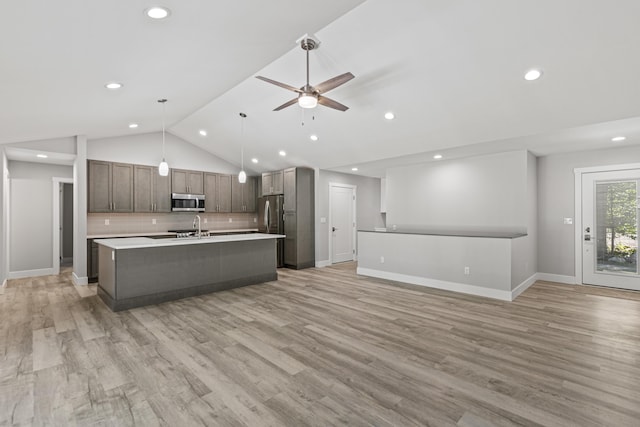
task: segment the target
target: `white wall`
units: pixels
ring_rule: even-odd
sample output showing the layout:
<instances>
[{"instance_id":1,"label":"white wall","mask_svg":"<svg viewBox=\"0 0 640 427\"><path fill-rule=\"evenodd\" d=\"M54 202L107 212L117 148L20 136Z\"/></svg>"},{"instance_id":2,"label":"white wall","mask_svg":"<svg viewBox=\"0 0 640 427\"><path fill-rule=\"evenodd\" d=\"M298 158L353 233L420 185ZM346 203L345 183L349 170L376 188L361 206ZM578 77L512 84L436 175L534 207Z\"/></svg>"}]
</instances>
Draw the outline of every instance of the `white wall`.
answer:
<instances>
[{"instance_id":1,"label":"white wall","mask_svg":"<svg viewBox=\"0 0 640 427\"><path fill-rule=\"evenodd\" d=\"M427 163L389 169L387 173L387 226L447 228L459 230L472 228L477 230L492 229L511 229L524 230L527 226L527 166L528 156L526 151L515 151L498 154Z\"/></svg>"},{"instance_id":2,"label":"white wall","mask_svg":"<svg viewBox=\"0 0 640 427\"><path fill-rule=\"evenodd\" d=\"M53 269L53 177L72 178L72 170L71 166L64 166L14 161L9 161L8 166L10 181L10 216L9 228L10 238L9 247L10 261L9 270L12 276L51 274L41 270ZM24 272L33 272L28 274Z\"/></svg>"},{"instance_id":3,"label":"white wall","mask_svg":"<svg viewBox=\"0 0 640 427\"><path fill-rule=\"evenodd\" d=\"M329 183L339 183L357 186L356 193L356 229L371 229L384 226L382 214L380 212L380 179L367 177L324 170L320 170L316 187L317 194L316 198L317 206L315 222L316 244L316 262L329 261L329 234L328 230L329 210ZM326 223L319 222L322 217L326 218Z\"/></svg>"},{"instance_id":4,"label":"white wall","mask_svg":"<svg viewBox=\"0 0 640 427\"><path fill-rule=\"evenodd\" d=\"M87 144L87 159L157 166L162 161L162 136L161 132L91 140ZM238 166L221 159L169 133L166 133L165 146L165 158L171 168L196 170L232 174L239 174L240 153L238 155Z\"/></svg>"},{"instance_id":5,"label":"white wall","mask_svg":"<svg viewBox=\"0 0 640 427\"><path fill-rule=\"evenodd\" d=\"M76 150L75 137L68 137L66 138L60 138L44 140L30 141L17 143L7 144L8 147L18 147L24 149L36 150L46 152L53 152L69 154L75 154Z\"/></svg>"},{"instance_id":6,"label":"white wall","mask_svg":"<svg viewBox=\"0 0 640 427\"><path fill-rule=\"evenodd\" d=\"M527 153L527 166L526 173L527 177L526 194L527 236L512 240L511 279L511 286L513 290L532 276L538 272L538 238L537 215L537 159L533 154Z\"/></svg>"},{"instance_id":7,"label":"white wall","mask_svg":"<svg viewBox=\"0 0 640 427\"><path fill-rule=\"evenodd\" d=\"M574 225L563 225L563 218L574 218L574 168L633 163L637 163L640 158L640 146L622 147L603 150L583 151L546 156L538 158L538 254L539 272L544 273L571 277L575 277L575 236Z\"/></svg>"},{"instance_id":8,"label":"white wall","mask_svg":"<svg viewBox=\"0 0 640 427\"><path fill-rule=\"evenodd\" d=\"M8 269L7 263L8 247L8 212L4 212L8 209L9 184L8 171L8 161L4 152L4 148L0 147L0 286L4 283L7 277Z\"/></svg>"}]
</instances>

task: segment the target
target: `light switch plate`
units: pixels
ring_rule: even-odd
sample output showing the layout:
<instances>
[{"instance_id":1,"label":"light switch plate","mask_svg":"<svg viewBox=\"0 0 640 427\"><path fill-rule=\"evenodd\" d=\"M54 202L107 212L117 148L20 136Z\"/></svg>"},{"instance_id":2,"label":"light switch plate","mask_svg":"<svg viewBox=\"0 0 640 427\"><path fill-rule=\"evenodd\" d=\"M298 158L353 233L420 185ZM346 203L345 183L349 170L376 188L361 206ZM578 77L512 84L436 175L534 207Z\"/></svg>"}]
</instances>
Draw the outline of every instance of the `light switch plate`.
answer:
<instances>
[{"instance_id":1,"label":"light switch plate","mask_svg":"<svg viewBox=\"0 0 640 427\"><path fill-rule=\"evenodd\" d=\"M208 220L207 218L204 218L204 223L207 224Z\"/></svg>"},{"instance_id":2,"label":"light switch plate","mask_svg":"<svg viewBox=\"0 0 640 427\"><path fill-rule=\"evenodd\" d=\"M573 223L573 218L564 218L563 221L564 224L567 225L572 225Z\"/></svg>"},{"instance_id":3,"label":"light switch plate","mask_svg":"<svg viewBox=\"0 0 640 427\"><path fill-rule=\"evenodd\" d=\"M324 223L322 224L326 223L326 217L321 217L320 219L320 223Z\"/></svg>"},{"instance_id":4,"label":"light switch plate","mask_svg":"<svg viewBox=\"0 0 640 427\"><path fill-rule=\"evenodd\" d=\"M232 223L233 221L233 219L231 218L229 218L229 223Z\"/></svg>"},{"instance_id":5,"label":"light switch plate","mask_svg":"<svg viewBox=\"0 0 640 427\"><path fill-rule=\"evenodd\" d=\"M105 219L104 223L106 226L110 225L110 221L109 219Z\"/></svg>"},{"instance_id":6,"label":"light switch plate","mask_svg":"<svg viewBox=\"0 0 640 427\"><path fill-rule=\"evenodd\" d=\"M152 220L152 225L156 225L157 223L157 221L154 217Z\"/></svg>"}]
</instances>

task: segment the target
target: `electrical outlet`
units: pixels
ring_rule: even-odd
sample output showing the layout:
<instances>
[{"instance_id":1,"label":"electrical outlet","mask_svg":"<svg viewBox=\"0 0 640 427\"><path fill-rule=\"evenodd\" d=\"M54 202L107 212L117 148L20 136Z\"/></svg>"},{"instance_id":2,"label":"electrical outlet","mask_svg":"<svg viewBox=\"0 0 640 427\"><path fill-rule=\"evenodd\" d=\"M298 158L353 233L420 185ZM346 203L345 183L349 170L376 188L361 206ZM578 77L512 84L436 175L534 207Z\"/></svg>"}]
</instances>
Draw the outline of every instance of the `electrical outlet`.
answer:
<instances>
[{"instance_id":1,"label":"electrical outlet","mask_svg":"<svg viewBox=\"0 0 640 427\"><path fill-rule=\"evenodd\" d=\"M204 218L204 223L207 224L208 220L207 218Z\"/></svg>"},{"instance_id":2,"label":"electrical outlet","mask_svg":"<svg viewBox=\"0 0 640 427\"><path fill-rule=\"evenodd\" d=\"M152 225L156 225L157 223L157 221L154 217L152 220Z\"/></svg>"},{"instance_id":3,"label":"electrical outlet","mask_svg":"<svg viewBox=\"0 0 640 427\"><path fill-rule=\"evenodd\" d=\"M228 222L231 223L233 222L233 219L231 218L230 217Z\"/></svg>"},{"instance_id":4,"label":"electrical outlet","mask_svg":"<svg viewBox=\"0 0 640 427\"><path fill-rule=\"evenodd\" d=\"M325 222L326 224L327 219L326 221L326 217L321 217L320 219L320 223L324 224Z\"/></svg>"},{"instance_id":5,"label":"electrical outlet","mask_svg":"<svg viewBox=\"0 0 640 427\"><path fill-rule=\"evenodd\" d=\"M466 275L470 275L470 268L467 266L465 266L464 269L464 274Z\"/></svg>"},{"instance_id":6,"label":"electrical outlet","mask_svg":"<svg viewBox=\"0 0 640 427\"><path fill-rule=\"evenodd\" d=\"M563 218L563 223L566 225L572 225L573 223L573 218Z\"/></svg>"},{"instance_id":7,"label":"electrical outlet","mask_svg":"<svg viewBox=\"0 0 640 427\"><path fill-rule=\"evenodd\" d=\"M253 220L254 223L257 223L257 218L254 217Z\"/></svg>"},{"instance_id":8,"label":"electrical outlet","mask_svg":"<svg viewBox=\"0 0 640 427\"><path fill-rule=\"evenodd\" d=\"M110 225L110 221L109 219L105 219L104 222L104 223L106 226Z\"/></svg>"},{"instance_id":9,"label":"electrical outlet","mask_svg":"<svg viewBox=\"0 0 640 427\"><path fill-rule=\"evenodd\" d=\"M385 260L384 256L381 256L380 259L380 263L384 263L385 261Z\"/></svg>"}]
</instances>

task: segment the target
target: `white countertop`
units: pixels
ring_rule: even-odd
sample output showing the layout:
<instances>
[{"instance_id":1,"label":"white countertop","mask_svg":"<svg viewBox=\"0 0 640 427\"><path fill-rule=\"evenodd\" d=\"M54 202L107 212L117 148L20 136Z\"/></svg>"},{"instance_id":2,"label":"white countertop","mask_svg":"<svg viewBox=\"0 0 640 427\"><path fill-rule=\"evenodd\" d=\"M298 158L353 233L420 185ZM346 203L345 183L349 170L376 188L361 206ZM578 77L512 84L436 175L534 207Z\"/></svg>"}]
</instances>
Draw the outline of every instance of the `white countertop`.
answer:
<instances>
[{"instance_id":1,"label":"white countertop","mask_svg":"<svg viewBox=\"0 0 640 427\"><path fill-rule=\"evenodd\" d=\"M115 239L99 239L95 240L96 243L113 249L131 249L189 245L198 244L222 243L229 242L253 240L261 240L282 238L286 237L285 235L255 233L249 234L226 235L197 238L178 238L156 239L145 237L117 238Z\"/></svg>"},{"instance_id":2,"label":"white countertop","mask_svg":"<svg viewBox=\"0 0 640 427\"><path fill-rule=\"evenodd\" d=\"M165 235L174 234L167 231L161 232L149 232L127 233L98 234L91 235L87 235L87 239L103 239L118 238L133 237L156 236L161 236ZM209 230L207 231L211 234L226 233L231 233L238 232L236 233L249 232L257 232L258 230L256 227L251 229L231 229Z\"/></svg>"}]
</instances>

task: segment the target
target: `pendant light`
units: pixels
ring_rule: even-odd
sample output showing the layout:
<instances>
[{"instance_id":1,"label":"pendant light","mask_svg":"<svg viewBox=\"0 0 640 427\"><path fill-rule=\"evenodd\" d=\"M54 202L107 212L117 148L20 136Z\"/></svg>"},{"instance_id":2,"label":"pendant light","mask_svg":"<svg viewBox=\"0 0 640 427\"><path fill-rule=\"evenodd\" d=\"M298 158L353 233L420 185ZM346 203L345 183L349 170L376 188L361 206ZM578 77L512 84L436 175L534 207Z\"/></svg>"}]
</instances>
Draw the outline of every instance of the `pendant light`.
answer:
<instances>
[{"instance_id":1,"label":"pendant light","mask_svg":"<svg viewBox=\"0 0 640 427\"><path fill-rule=\"evenodd\" d=\"M243 159L243 145L244 139L243 141L244 127L244 120L247 116L245 113L241 112L239 114L241 118L241 170L238 176L238 179L239 183L244 184L246 181L247 175L246 177L246 172L244 170Z\"/></svg>"},{"instance_id":2,"label":"pendant light","mask_svg":"<svg viewBox=\"0 0 640 427\"><path fill-rule=\"evenodd\" d=\"M165 159L165 117L166 109L165 104L167 101L167 99L161 99L157 101L163 105L163 109L162 132L162 161L159 165L158 170L160 176L168 176L169 168L168 164Z\"/></svg>"}]
</instances>

